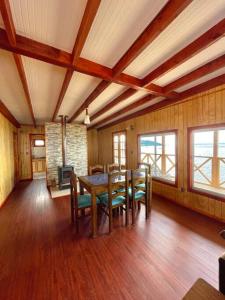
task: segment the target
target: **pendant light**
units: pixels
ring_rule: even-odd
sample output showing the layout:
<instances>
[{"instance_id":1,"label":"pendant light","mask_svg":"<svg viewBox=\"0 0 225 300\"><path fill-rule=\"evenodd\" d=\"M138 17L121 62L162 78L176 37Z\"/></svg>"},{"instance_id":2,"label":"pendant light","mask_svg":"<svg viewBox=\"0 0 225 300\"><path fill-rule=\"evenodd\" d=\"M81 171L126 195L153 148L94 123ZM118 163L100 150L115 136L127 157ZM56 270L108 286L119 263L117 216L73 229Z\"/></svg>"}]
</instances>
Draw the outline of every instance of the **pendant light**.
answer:
<instances>
[{"instance_id":1,"label":"pendant light","mask_svg":"<svg viewBox=\"0 0 225 300\"><path fill-rule=\"evenodd\" d=\"M89 125L90 123L90 117L88 113L88 108L86 108L86 113L85 117L84 122L85 125Z\"/></svg>"}]
</instances>

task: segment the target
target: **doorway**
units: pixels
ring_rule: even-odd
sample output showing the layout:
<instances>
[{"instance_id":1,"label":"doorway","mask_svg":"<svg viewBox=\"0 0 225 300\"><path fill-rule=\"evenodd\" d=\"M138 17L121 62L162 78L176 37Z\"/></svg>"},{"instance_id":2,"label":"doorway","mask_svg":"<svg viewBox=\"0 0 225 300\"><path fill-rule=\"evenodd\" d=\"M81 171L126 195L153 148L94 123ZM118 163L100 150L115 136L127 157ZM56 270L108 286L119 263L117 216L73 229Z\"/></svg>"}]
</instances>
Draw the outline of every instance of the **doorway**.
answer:
<instances>
[{"instance_id":1,"label":"doorway","mask_svg":"<svg viewBox=\"0 0 225 300\"><path fill-rule=\"evenodd\" d=\"M13 143L14 159L14 186L19 180L19 165L18 148L18 134L14 132L13 135Z\"/></svg>"},{"instance_id":2,"label":"doorway","mask_svg":"<svg viewBox=\"0 0 225 300\"><path fill-rule=\"evenodd\" d=\"M46 154L45 139L45 135L43 134L30 134L30 139L31 159L32 179L45 179L46 177Z\"/></svg>"}]
</instances>

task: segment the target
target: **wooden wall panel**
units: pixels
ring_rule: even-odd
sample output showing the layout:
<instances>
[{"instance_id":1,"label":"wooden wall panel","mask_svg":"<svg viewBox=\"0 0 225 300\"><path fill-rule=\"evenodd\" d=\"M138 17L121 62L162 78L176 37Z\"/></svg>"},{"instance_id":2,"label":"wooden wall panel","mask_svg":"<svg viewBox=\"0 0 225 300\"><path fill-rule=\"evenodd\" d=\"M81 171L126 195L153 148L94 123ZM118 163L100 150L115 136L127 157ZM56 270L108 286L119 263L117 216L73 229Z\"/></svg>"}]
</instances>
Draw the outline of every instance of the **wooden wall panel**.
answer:
<instances>
[{"instance_id":1,"label":"wooden wall panel","mask_svg":"<svg viewBox=\"0 0 225 300\"><path fill-rule=\"evenodd\" d=\"M23 125L18 131L19 151L19 179L22 180L32 179L31 161L30 140L30 134L44 134L45 132L44 126L38 126L36 127Z\"/></svg>"},{"instance_id":2,"label":"wooden wall panel","mask_svg":"<svg viewBox=\"0 0 225 300\"><path fill-rule=\"evenodd\" d=\"M98 164L98 135L97 130L94 129L92 130L87 131L88 147L88 166L92 166Z\"/></svg>"},{"instance_id":3,"label":"wooden wall panel","mask_svg":"<svg viewBox=\"0 0 225 300\"><path fill-rule=\"evenodd\" d=\"M202 125L225 123L225 85L221 86L189 98L182 102L142 116L120 123L108 128L98 131L99 163L108 163L112 162L112 153L111 149L112 139L111 137L113 132L126 129L127 131L128 157L127 159L129 168L135 168L137 164L137 134L172 129L178 129L178 188L173 187L157 182L152 183L154 192L162 196L166 196L172 200L182 205L209 216L225 221L225 203L221 201L198 195L193 193L187 192L187 134L187 128ZM184 192L181 192L181 188L184 188Z\"/></svg>"},{"instance_id":4,"label":"wooden wall panel","mask_svg":"<svg viewBox=\"0 0 225 300\"><path fill-rule=\"evenodd\" d=\"M13 136L13 132L17 132L17 128L14 127L11 122L9 122L0 112L0 206L2 205L4 201L5 201L12 190L14 186L15 181L14 174L14 159Z\"/></svg>"}]
</instances>

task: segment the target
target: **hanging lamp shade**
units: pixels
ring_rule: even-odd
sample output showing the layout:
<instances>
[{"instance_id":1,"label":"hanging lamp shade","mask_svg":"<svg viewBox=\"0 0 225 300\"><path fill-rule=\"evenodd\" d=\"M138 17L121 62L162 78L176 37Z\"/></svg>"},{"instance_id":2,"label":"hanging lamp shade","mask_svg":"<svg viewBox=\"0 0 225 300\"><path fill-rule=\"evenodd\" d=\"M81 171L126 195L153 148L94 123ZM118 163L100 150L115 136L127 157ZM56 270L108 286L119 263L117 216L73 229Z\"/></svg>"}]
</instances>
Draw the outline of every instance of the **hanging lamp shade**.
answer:
<instances>
[{"instance_id":1,"label":"hanging lamp shade","mask_svg":"<svg viewBox=\"0 0 225 300\"><path fill-rule=\"evenodd\" d=\"M86 113L85 117L84 122L85 125L89 125L90 123L90 117L88 113L88 109L86 109Z\"/></svg>"}]
</instances>

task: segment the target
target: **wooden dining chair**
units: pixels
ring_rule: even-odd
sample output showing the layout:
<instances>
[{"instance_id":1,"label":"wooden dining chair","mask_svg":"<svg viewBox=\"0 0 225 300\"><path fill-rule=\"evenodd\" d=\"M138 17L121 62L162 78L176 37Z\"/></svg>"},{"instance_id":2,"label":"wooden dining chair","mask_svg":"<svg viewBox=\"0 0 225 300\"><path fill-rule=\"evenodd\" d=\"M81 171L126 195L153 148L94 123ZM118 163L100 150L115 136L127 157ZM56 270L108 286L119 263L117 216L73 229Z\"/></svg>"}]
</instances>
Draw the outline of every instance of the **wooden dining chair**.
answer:
<instances>
[{"instance_id":1,"label":"wooden dining chair","mask_svg":"<svg viewBox=\"0 0 225 300\"><path fill-rule=\"evenodd\" d=\"M131 188L129 192L129 196L131 201L132 207L132 224L135 224L135 211L137 206L139 210L141 206L141 203L145 204L145 216L146 220L149 216L149 213L151 208L150 187L151 189L150 182L150 177L148 173L148 169L146 168L143 169L141 168L135 170L131 170Z\"/></svg>"},{"instance_id":2,"label":"wooden dining chair","mask_svg":"<svg viewBox=\"0 0 225 300\"><path fill-rule=\"evenodd\" d=\"M126 170L126 166L123 164L119 164L114 163L110 164L107 164L107 169L106 167L107 173L115 172L119 172L125 170Z\"/></svg>"},{"instance_id":3,"label":"wooden dining chair","mask_svg":"<svg viewBox=\"0 0 225 300\"><path fill-rule=\"evenodd\" d=\"M112 231L113 223L113 210L119 208L120 208L126 212L126 226L127 226L129 222L128 217L129 209L129 205L128 184L129 186L128 178L128 174L127 170L122 172L117 172L109 173L108 176L108 193L100 195L99 197L101 205L100 207L109 218L109 233L113 232Z\"/></svg>"},{"instance_id":4,"label":"wooden dining chair","mask_svg":"<svg viewBox=\"0 0 225 300\"><path fill-rule=\"evenodd\" d=\"M93 175L105 173L106 171L105 165L103 165L97 164L99 165L89 166L89 175Z\"/></svg>"},{"instance_id":5,"label":"wooden dining chair","mask_svg":"<svg viewBox=\"0 0 225 300\"><path fill-rule=\"evenodd\" d=\"M79 232L79 219L85 215L85 213L80 214L79 211L85 212L86 207L87 208L91 208L92 206L91 194L85 194L81 195L77 193L77 176L72 171L71 173L70 179L70 183L71 195L70 193L71 199L71 220L72 224L76 223L76 231ZM99 204L100 202L97 196L96 201L96 203Z\"/></svg>"},{"instance_id":6,"label":"wooden dining chair","mask_svg":"<svg viewBox=\"0 0 225 300\"><path fill-rule=\"evenodd\" d=\"M143 169L147 169L148 171L149 177L150 175L150 180L152 180L151 177L151 165L149 163L139 162L137 168L140 169L138 168ZM137 186L139 186L139 188L141 188L145 189L145 183L141 183Z\"/></svg>"}]
</instances>

